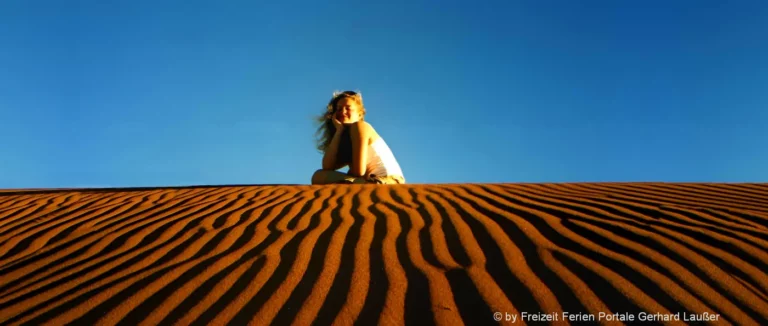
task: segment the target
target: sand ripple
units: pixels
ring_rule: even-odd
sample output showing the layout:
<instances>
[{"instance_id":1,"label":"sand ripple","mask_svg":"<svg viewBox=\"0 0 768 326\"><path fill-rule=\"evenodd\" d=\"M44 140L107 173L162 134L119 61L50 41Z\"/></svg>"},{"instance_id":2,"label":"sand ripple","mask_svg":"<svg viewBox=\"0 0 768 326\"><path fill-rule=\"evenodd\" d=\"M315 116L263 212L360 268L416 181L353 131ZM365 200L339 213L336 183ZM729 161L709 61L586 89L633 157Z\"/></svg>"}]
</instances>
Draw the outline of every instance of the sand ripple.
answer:
<instances>
[{"instance_id":1,"label":"sand ripple","mask_svg":"<svg viewBox=\"0 0 768 326\"><path fill-rule=\"evenodd\" d=\"M768 184L575 183L571 184L495 184L295 186L234 186L126 189L0 190L0 324L102 325L276 324L280 325L373 324L495 324L494 311L508 314L565 312L598 315L616 313L719 314L717 324L768 325Z\"/></svg>"}]
</instances>

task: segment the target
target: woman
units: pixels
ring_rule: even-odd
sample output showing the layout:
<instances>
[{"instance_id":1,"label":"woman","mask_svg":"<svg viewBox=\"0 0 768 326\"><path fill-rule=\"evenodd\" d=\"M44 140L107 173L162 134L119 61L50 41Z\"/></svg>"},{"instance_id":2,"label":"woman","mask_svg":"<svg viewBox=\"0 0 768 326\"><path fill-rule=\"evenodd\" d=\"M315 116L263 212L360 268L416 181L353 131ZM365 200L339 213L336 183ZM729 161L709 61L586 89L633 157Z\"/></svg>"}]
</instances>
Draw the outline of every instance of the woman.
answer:
<instances>
[{"instance_id":1,"label":"woman","mask_svg":"<svg viewBox=\"0 0 768 326\"><path fill-rule=\"evenodd\" d=\"M370 124L364 121L365 110L361 94L351 91L335 92L326 109L326 113L317 119L321 124L316 134L321 134L317 147L324 155L322 162L322 169L316 171L312 177L312 184L355 183L398 184L404 184L405 180L401 169L392 152L383 139ZM335 171L345 166L350 166L347 174Z\"/></svg>"}]
</instances>

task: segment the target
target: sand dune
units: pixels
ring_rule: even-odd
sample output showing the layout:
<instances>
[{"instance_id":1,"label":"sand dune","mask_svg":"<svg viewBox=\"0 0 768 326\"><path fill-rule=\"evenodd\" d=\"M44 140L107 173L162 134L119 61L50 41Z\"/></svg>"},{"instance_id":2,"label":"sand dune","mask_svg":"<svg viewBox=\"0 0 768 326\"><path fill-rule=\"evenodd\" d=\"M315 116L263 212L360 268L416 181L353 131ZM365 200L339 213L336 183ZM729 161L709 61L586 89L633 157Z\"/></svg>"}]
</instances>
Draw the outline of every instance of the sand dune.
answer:
<instances>
[{"instance_id":1,"label":"sand dune","mask_svg":"<svg viewBox=\"0 0 768 326\"><path fill-rule=\"evenodd\" d=\"M498 184L286 186L275 185L117 189L4 190L0 192L0 324L246 325L409 324L496 324L495 311L524 325L523 312L545 318L557 317L555 324L580 324L563 320L563 311L611 325L630 315L636 321L647 313L681 317L666 324L691 324L690 318L717 316L715 324L768 325L768 184L575 183L571 184Z\"/></svg>"}]
</instances>

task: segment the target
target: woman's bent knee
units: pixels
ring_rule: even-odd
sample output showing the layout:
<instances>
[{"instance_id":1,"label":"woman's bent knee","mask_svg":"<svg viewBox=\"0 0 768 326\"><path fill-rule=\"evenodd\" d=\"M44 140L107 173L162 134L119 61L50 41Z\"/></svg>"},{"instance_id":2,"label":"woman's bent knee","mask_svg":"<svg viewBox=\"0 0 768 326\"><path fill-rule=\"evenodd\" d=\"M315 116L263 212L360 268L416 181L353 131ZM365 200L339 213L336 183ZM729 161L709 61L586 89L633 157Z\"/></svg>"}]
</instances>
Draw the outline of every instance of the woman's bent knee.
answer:
<instances>
[{"instance_id":1,"label":"woman's bent knee","mask_svg":"<svg viewBox=\"0 0 768 326\"><path fill-rule=\"evenodd\" d=\"M325 170L319 169L321 170L316 170L312 176L311 183L314 184L320 184L324 183L325 177Z\"/></svg>"}]
</instances>

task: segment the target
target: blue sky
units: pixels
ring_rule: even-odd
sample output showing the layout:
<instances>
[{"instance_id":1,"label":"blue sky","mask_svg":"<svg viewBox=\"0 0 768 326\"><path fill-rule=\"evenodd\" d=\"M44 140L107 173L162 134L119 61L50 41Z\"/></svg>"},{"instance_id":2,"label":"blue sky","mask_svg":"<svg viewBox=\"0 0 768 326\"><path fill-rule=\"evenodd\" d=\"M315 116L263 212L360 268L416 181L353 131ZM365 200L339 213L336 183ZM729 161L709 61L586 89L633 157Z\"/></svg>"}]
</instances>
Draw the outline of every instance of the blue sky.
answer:
<instances>
[{"instance_id":1,"label":"blue sky","mask_svg":"<svg viewBox=\"0 0 768 326\"><path fill-rule=\"evenodd\" d=\"M307 184L323 156L315 149L313 116L321 113L334 90L355 89L362 91L370 122L392 149L410 183L507 182L596 182L619 181L768 182L768 3L761 1L442 1L425 2L397 1L364 2L264 1L5 1L0 3L0 188L177 186L211 184Z\"/></svg>"}]
</instances>

